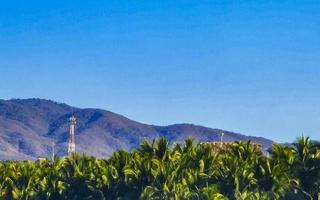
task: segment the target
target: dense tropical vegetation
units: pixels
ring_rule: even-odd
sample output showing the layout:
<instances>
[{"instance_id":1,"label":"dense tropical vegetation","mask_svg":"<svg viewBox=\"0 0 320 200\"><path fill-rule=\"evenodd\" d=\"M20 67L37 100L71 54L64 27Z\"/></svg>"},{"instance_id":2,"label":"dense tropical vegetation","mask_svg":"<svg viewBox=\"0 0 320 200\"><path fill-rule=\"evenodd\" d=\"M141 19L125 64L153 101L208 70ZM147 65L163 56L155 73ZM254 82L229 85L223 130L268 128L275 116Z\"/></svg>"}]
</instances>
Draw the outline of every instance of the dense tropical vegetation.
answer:
<instances>
[{"instance_id":1,"label":"dense tropical vegetation","mask_svg":"<svg viewBox=\"0 0 320 200\"><path fill-rule=\"evenodd\" d=\"M172 199L234 200L277 199L317 199L320 191L320 144L305 137L300 137L292 147L279 144L275 144L268 154L263 153L250 142L234 142L227 148L217 151L213 151L210 145L204 144L195 145L194 139L187 139L184 144L174 144L171 149L166 139L155 140L151 143L144 141L139 148L130 152L121 150L116 152L108 159L97 159L93 157L74 155L71 159L55 157L51 159L33 162L20 162L8 161L0 163L0 199L42 199L66 199L70 200L75 199L155 199L159 200Z\"/></svg>"}]
</instances>

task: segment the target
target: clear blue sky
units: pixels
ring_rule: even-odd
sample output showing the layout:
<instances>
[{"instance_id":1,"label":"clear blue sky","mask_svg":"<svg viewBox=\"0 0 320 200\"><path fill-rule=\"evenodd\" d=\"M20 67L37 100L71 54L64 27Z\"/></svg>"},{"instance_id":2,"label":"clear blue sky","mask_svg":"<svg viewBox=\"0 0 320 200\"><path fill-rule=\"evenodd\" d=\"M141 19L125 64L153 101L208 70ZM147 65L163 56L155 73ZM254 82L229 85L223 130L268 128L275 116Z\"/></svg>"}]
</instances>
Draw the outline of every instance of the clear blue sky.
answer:
<instances>
[{"instance_id":1,"label":"clear blue sky","mask_svg":"<svg viewBox=\"0 0 320 200\"><path fill-rule=\"evenodd\" d=\"M59 1L10 0L1 2L0 11L0 99L36 97L50 99L81 107L96 107L111 110L141 122L161 125L184 122L199 124L273 139L280 142L293 140L303 133L320 140L320 1L270 0L227 1L169 0L153 1L149 0Z\"/></svg>"}]
</instances>

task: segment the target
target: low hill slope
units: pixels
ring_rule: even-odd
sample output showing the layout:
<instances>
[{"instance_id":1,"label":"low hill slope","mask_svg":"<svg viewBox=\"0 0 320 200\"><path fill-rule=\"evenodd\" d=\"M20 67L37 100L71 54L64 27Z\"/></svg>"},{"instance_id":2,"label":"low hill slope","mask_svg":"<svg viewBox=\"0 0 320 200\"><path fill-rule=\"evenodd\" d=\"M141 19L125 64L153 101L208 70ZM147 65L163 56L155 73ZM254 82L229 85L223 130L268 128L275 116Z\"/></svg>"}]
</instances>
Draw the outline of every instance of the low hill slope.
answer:
<instances>
[{"instance_id":1,"label":"low hill slope","mask_svg":"<svg viewBox=\"0 0 320 200\"><path fill-rule=\"evenodd\" d=\"M57 154L62 156L67 154L68 129L68 118L73 114L77 117L76 136L76 146L77 152L82 152L99 157L105 157L109 156L118 149L130 149L136 147L145 138L149 140L161 137L166 137L171 143L176 142L180 142L190 136L195 138L197 142L204 141L218 141L223 131L225 141L244 140L250 140L262 144L264 148L270 147L273 142L267 139L259 137L251 137L240 134L218 129L214 129L190 124L178 124L167 126L159 126L149 125L137 122L115 113L99 109L81 109L47 100L37 99L15 99L13 100L0 100L0 159L34 159L38 157L47 157L51 155L52 144L55 144Z\"/></svg>"}]
</instances>

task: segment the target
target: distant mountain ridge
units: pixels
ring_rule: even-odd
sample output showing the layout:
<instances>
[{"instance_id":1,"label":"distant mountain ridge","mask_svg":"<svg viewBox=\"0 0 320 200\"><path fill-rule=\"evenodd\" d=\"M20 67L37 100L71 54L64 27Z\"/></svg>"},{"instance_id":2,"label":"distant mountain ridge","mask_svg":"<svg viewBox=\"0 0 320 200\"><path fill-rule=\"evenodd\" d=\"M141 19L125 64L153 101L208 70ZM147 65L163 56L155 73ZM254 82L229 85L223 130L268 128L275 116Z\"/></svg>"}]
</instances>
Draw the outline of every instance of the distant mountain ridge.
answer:
<instances>
[{"instance_id":1,"label":"distant mountain ridge","mask_svg":"<svg viewBox=\"0 0 320 200\"><path fill-rule=\"evenodd\" d=\"M47 157L51 155L53 143L55 145L56 153L62 156L67 154L68 128L68 118L73 114L77 117L77 122L75 139L77 152L84 152L90 155L101 157L108 157L115 151L119 149L131 149L138 146L143 139L151 140L155 138L164 137L168 139L171 143L176 142L181 142L188 137L194 137L197 142L204 141L219 141L221 133L224 132L224 141L245 140L251 140L254 142L262 144L265 149L272 145L273 141L260 137L253 137L218 129L214 129L190 124L178 124L166 126L161 126L149 125L137 122L115 113L100 109L82 109L49 100L37 99L14 99L12 100L0 100L0 159L4 160L11 159L19 160L30 159L34 159L38 157Z\"/></svg>"}]
</instances>

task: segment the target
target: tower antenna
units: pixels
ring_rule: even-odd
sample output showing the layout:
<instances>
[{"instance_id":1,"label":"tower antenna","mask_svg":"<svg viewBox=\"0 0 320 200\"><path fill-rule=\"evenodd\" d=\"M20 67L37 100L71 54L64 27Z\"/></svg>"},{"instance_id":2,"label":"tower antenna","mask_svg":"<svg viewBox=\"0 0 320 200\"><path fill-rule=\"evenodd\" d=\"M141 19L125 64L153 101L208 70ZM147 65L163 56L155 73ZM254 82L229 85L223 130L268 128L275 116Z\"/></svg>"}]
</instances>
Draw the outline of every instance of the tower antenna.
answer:
<instances>
[{"instance_id":1,"label":"tower antenna","mask_svg":"<svg viewBox=\"0 0 320 200\"><path fill-rule=\"evenodd\" d=\"M224 132L222 132L220 138L220 145L222 149L223 146L223 142Z\"/></svg>"},{"instance_id":2,"label":"tower antenna","mask_svg":"<svg viewBox=\"0 0 320 200\"><path fill-rule=\"evenodd\" d=\"M55 154L55 144L56 143L52 142L52 162L54 160Z\"/></svg>"},{"instance_id":3,"label":"tower antenna","mask_svg":"<svg viewBox=\"0 0 320 200\"><path fill-rule=\"evenodd\" d=\"M220 138L220 142L223 143L224 135L224 133L222 131Z\"/></svg>"},{"instance_id":4,"label":"tower antenna","mask_svg":"<svg viewBox=\"0 0 320 200\"><path fill-rule=\"evenodd\" d=\"M68 152L69 158L73 158L72 157L75 152L75 131L76 119L74 115L72 113L72 115L69 119L69 135Z\"/></svg>"}]
</instances>

